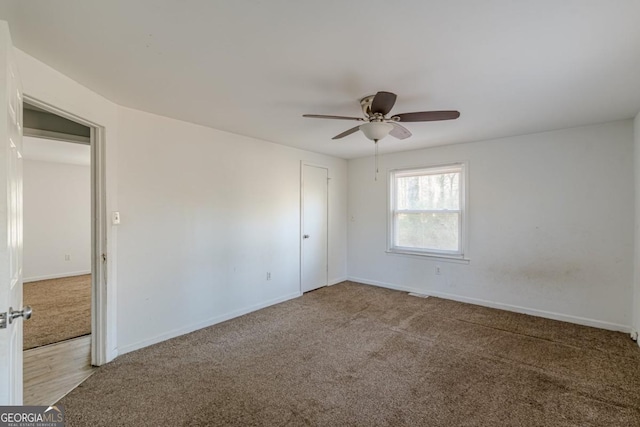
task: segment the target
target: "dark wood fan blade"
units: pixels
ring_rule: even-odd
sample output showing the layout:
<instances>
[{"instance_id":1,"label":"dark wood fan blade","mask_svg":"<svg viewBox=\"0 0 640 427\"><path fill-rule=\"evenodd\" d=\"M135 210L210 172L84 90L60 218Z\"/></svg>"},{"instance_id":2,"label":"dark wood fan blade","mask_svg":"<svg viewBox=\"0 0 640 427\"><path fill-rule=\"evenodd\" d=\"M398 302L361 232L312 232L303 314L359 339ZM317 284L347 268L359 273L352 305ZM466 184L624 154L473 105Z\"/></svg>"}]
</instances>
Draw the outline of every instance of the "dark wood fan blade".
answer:
<instances>
[{"instance_id":1,"label":"dark wood fan blade","mask_svg":"<svg viewBox=\"0 0 640 427\"><path fill-rule=\"evenodd\" d=\"M411 122L434 121L448 120L457 119L460 115L459 111L451 110L453 111L439 111L417 112L397 114L392 117L392 120L396 120L402 122Z\"/></svg>"},{"instance_id":2,"label":"dark wood fan blade","mask_svg":"<svg viewBox=\"0 0 640 427\"><path fill-rule=\"evenodd\" d=\"M303 117L310 118L331 119L345 120L349 120L364 121L364 119L363 118L351 117L342 116L326 115L306 114L304 114Z\"/></svg>"},{"instance_id":3,"label":"dark wood fan blade","mask_svg":"<svg viewBox=\"0 0 640 427\"><path fill-rule=\"evenodd\" d=\"M395 127L390 131L390 135L398 139L402 140L412 136L412 134L409 130L402 126L396 123L390 123Z\"/></svg>"},{"instance_id":4,"label":"dark wood fan blade","mask_svg":"<svg viewBox=\"0 0 640 427\"><path fill-rule=\"evenodd\" d=\"M375 113L379 113L385 115L389 113L393 107L396 101L397 96L393 93L381 91L376 94L372 102L371 107L371 112L375 114Z\"/></svg>"},{"instance_id":5,"label":"dark wood fan blade","mask_svg":"<svg viewBox=\"0 0 640 427\"><path fill-rule=\"evenodd\" d=\"M354 133L358 131L359 130L359 126L357 126L355 127L350 129L332 138L334 140L339 139Z\"/></svg>"}]
</instances>

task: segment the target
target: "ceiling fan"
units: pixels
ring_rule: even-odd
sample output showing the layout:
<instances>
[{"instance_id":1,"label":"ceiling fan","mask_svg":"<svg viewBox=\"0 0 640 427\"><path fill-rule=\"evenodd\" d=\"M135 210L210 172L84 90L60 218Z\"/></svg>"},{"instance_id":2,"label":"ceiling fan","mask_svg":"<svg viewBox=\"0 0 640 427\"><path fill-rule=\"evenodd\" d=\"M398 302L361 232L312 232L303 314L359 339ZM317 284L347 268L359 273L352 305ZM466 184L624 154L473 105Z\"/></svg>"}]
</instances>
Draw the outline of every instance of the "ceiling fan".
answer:
<instances>
[{"instance_id":1,"label":"ceiling fan","mask_svg":"<svg viewBox=\"0 0 640 427\"><path fill-rule=\"evenodd\" d=\"M412 135L410 131L398 123L400 122L414 122L437 121L457 119L460 115L459 111L452 110L403 113L393 115L387 118L396 101L397 95L390 92L381 91L373 95L368 96L361 99L360 104L365 118L328 115L308 114L304 114L303 117L312 118L350 120L360 121L365 123L352 128L333 137L333 140L340 139L361 130L368 139L372 140L376 143L387 135L390 135L398 139L406 139Z\"/></svg>"}]
</instances>

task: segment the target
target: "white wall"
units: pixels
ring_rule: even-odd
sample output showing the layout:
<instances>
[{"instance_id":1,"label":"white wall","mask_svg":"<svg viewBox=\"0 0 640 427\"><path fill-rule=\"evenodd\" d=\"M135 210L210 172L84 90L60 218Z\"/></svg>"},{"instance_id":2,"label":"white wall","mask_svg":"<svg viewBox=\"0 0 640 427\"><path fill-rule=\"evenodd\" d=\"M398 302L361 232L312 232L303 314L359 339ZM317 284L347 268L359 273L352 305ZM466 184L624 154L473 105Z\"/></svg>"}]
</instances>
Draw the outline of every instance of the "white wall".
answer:
<instances>
[{"instance_id":1,"label":"white wall","mask_svg":"<svg viewBox=\"0 0 640 427\"><path fill-rule=\"evenodd\" d=\"M25 159L23 163L23 221L24 226L23 281L29 281L91 273L91 185L90 166L66 164ZM65 260L65 255L69 255L70 260Z\"/></svg>"},{"instance_id":2,"label":"white wall","mask_svg":"<svg viewBox=\"0 0 640 427\"><path fill-rule=\"evenodd\" d=\"M633 308L633 329L632 334L637 340L640 346L640 339L637 338L640 331L640 113L635 117L634 124L634 149L635 193L635 232L634 283L634 296L632 300Z\"/></svg>"},{"instance_id":3,"label":"white wall","mask_svg":"<svg viewBox=\"0 0 640 427\"><path fill-rule=\"evenodd\" d=\"M346 161L244 137L120 107L23 52L15 50L25 94L104 127L106 131L106 212L121 211L123 223L119 226L107 225L107 284L101 289L110 305L106 314L108 361L117 355L296 295L299 290L299 203L300 161L327 165L330 170L330 282L346 279ZM272 271L272 281L265 282L266 271Z\"/></svg>"},{"instance_id":4,"label":"white wall","mask_svg":"<svg viewBox=\"0 0 640 427\"><path fill-rule=\"evenodd\" d=\"M118 197L122 223L119 227L118 258L118 347L122 353L280 301L300 295L300 175L301 161L328 166L330 178L330 282L346 280L346 161L120 107L119 124ZM266 281L266 272L271 272L272 280Z\"/></svg>"},{"instance_id":5,"label":"white wall","mask_svg":"<svg viewBox=\"0 0 640 427\"><path fill-rule=\"evenodd\" d=\"M387 181L384 177L375 183L372 178L372 158L349 160L349 221L349 276L351 280L425 293L611 329L628 331L631 324L631 306L633 271L633 165L633 122L628 120L599 125L385 155L381 159L381 168L387 169L463 161L469 161L469 224L470 264L463 264L386 253ZM435 276L435 265L441 266L442 275Z\"/></svg>"},{"instance_id":6,"label":"white wall","mask_svg":"<svg viewBox=\"0 0 640 427\"><path fill-rule=\"evenodd\" d=\"M299 247L288 230L299 230L299 160L328 164L332 174L330 280L339 282L346 273L345 205L347 172L344 161L122 108L18 50L17 57L25 94L106 127L107 212L121 210L121 227L108 225L108 281L103 291L111 304L107 316L109 357L154 342L296 294L298 289ZM382 158L382 167L410 166L468 159L471 177L471 264L441 263L443 276L433 276L434 261L384 254L386 239L386 182L372 182L372 158L349 161L349 207L356 220L349 223L349 276L358 280L415 290L444 293L482 303L524 307L531 311L604 327L627 328L631 323L631 295L633 236L633 162L632 125L631 121L390 155ZM594 204L591 190L605 192ZM264 281L266 269L271 268L273 281ZM237 178L236 185L223 185L233 178Z\"/></svg>"}]
</instances>

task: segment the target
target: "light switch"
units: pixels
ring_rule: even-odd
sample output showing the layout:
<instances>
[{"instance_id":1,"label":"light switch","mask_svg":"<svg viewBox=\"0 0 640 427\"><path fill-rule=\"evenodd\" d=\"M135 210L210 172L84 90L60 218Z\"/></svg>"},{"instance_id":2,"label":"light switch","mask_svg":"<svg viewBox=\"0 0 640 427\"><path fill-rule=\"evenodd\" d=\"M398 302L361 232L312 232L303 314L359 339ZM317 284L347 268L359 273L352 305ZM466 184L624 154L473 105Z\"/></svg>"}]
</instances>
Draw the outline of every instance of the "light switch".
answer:
<instances>
[{"instance_id":1,"label":"light switch","mask_svg":"<svg viewBox=\"0 0 640 427\"><path fill-rule=\"evenodd\" d=\"M120 223L120 215L119 211L116 211L112 212L112 224L115 225L119 225Z\"/></svg>"}]
</instances>

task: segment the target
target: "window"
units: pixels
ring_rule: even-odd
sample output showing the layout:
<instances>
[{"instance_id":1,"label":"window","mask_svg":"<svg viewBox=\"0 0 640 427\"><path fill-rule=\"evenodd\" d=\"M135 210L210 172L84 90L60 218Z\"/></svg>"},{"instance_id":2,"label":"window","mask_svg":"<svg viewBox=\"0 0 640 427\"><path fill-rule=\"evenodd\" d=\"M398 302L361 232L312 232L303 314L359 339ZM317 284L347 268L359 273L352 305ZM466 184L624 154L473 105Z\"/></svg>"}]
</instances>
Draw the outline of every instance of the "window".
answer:
<instances>
[{"instance_id":1,"label":"window","mask_svg":"<svg viewBox=\"0 0 640 427\"><path fill-rule=\"evenodd\" d=\"M390 224L389 251L394 252L460 258L464 257L464 244L465 196L464 192L465 182L465 168L462 163L416 169L395 170L390 173Z\"/></svg>"}]
</instances>

